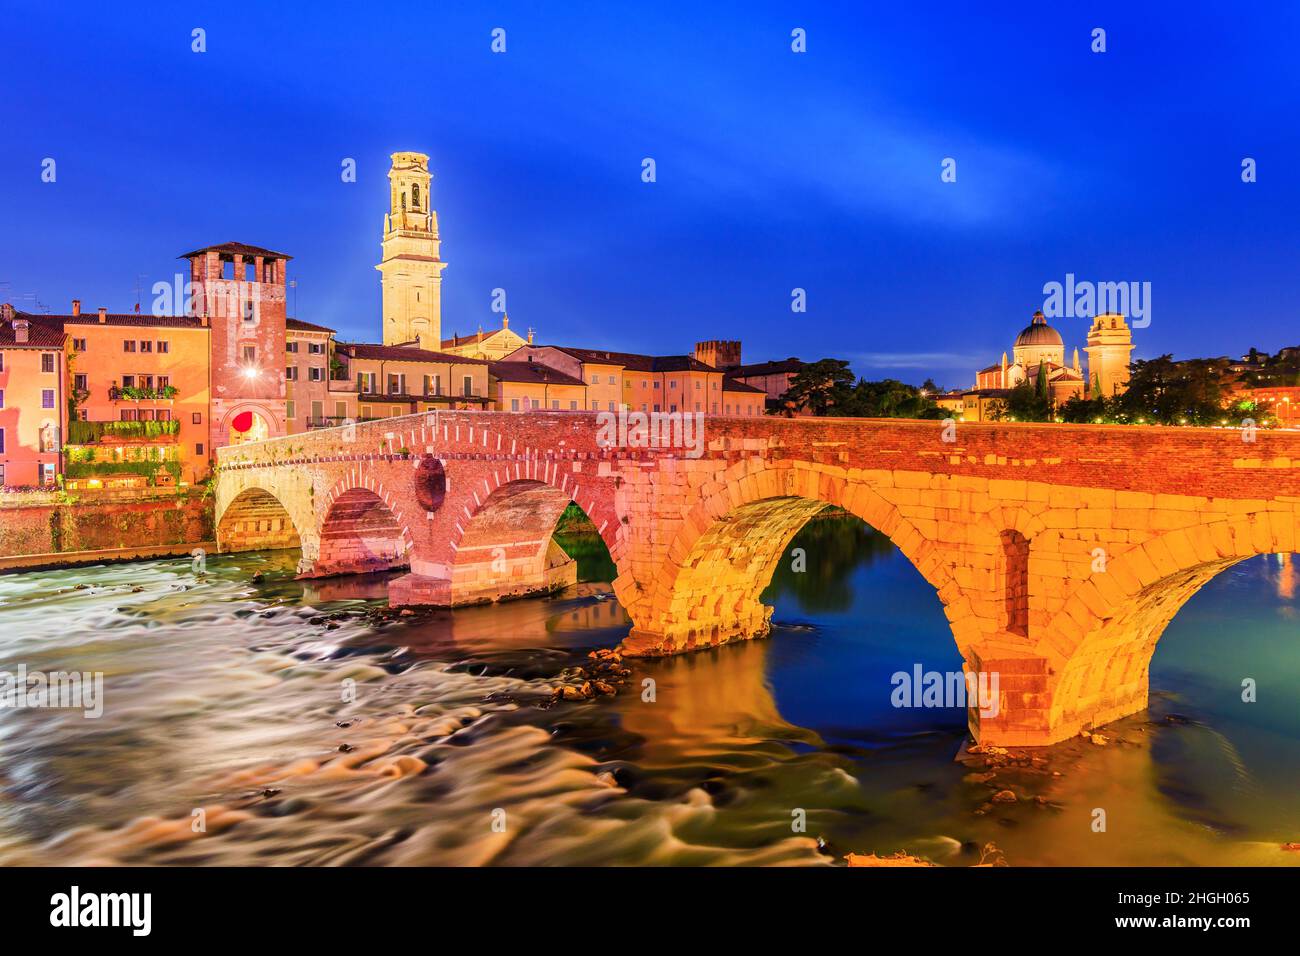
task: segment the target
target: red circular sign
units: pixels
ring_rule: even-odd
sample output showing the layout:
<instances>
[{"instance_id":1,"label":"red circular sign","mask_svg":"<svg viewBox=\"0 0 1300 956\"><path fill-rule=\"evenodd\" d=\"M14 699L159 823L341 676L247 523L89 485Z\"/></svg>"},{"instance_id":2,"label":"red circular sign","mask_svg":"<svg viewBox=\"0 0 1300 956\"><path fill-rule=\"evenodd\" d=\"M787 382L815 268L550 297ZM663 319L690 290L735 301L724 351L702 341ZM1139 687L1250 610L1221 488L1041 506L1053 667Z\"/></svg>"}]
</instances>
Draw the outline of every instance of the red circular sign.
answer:
<instances>
[{"instance_id":1,"label":"red circular sign","mask_svg":"<svg viewBox=\"0 0 1300 956\"><path fill-rule=\"evenodd\" d=\"M235 416L232 421L232 429L238 432L246 432L252 427L254 419L253 411L243 411Z\"/></svg>"}]
</instances>

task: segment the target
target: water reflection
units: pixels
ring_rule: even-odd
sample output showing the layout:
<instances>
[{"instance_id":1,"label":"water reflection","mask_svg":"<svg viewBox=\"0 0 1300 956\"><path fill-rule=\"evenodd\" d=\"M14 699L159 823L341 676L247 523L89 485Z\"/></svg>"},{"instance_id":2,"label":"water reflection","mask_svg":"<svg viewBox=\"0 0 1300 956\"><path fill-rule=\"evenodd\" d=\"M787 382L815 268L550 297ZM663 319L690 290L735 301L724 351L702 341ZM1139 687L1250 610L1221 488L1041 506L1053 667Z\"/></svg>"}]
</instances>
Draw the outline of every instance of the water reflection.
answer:
<instances>
[{"instance_id":1,"label":"water reflection","mask_svg":"<svg viewBox=\"0 0 1300 956\"><path fill-rule=\"evenodd\" d=\"M1105 748L1075 740L1021 765L993 766L962 752L964 714L891 708L889 674L917 662L939 670L960 664L936 596L904 557L853 517L815 520L790 545L805 550L807 572L795 572L787 553L765 598L777 606L773 638L663 661L634 662L632 679L618 696L580 704L551 704L558 676L627 633L627 615L600 586L562 597L403 617L382 615L383 577L294 581L294 554L222 555L197 579L186 560L0 577L0 668L104 670L108 709L98 722L55 711L0 712L0 863L571 864L828 863L846 853L910 851L954 866L978 862L982 845L994 841L1012 864L1297 863L1279 844L1300 838L1293 796L1300 782L1300 727L1292 560L1252 559L1221 575L1179 614L1155 653L1151 712L1114 725ZM1259 680L1259 703L1241 703L1241 679ZM1107 809L1108 832L1091 831L1092 809ZM490 826L497 808L508 815L504 833ZM198 808L209 824L204 834L190 827ZM797 809L807 814L806 833L791 828ZM990 799L1005 789L1017 795L1011 804Z\"/></svg>"}]
</instances>

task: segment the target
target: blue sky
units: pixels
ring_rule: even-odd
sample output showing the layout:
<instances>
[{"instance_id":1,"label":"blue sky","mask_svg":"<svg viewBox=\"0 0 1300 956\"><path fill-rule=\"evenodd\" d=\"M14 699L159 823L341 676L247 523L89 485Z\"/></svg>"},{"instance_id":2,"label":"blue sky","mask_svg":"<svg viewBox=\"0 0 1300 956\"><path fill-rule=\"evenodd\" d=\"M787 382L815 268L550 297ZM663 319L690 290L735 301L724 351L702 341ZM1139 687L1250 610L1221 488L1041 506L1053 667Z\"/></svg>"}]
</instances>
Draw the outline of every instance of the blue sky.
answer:
<instances>
[{"instance_id":1,"label":"blue sky","mask_svg":"<svg viewBox=\"0 0 1300 956\"><path fill-rule=\"evenodd\" d=\"M495 325L490 292L504 287L513 324L551 342L661 353L685 353L698 338L742 338L745 359L845 357L861 375L970 385L976 367L995 362L1043 299L1044 282L1082 279L1152 283L1151 326L1136 333L1137 356L1228 354L1300 343L1297 234L1300 230L1300 72L1294 53L1300 19L1296 5L1128 4L861 4L262 4L48 7L4 2L0 43L0 296L65 312L74 296L87 308L131 309L137 286L171 278L181 251L235 239L292 253L300 316L358 340L378 337L378 258L389 152L407 148L430 153L443 243L444 335ZM1085 320L1058 321L1068 346L1083 345ZM806 29L808 53L791 53L790 31ZM1242 158L1258 161L1258 183L1241 182ZM192 28L206 29L207 53L190 52ZM490 52L492 28L506 29L507 53ZM1092 28L1106 29L1107 53L1090 52ZM807 289L807 313L790 312L794 287ZM656 159L657 183L641 182L642 158ZM957 182L940 182L943 158L957 160ZM340 180L342 159L357 160L357 183ZM43 158L57 160L57 182L41 182Z\"/></svg>"}]
</instances>

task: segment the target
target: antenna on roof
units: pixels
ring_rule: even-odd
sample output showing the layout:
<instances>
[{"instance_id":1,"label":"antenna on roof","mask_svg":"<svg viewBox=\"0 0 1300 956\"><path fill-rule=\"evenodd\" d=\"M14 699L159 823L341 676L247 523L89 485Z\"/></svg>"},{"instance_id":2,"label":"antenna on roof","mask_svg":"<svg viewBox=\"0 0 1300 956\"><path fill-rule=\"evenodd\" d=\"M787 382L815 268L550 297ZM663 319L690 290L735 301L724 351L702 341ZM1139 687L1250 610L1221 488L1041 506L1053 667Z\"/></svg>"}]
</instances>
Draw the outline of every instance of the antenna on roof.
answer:
<instances>
[{"instance_id":1,"label":"antenna on roof","mask_svg":"<svg viewBox=\"0 0 1300 956\"><path fill-rule=\"evenodd\" d=\"M137 274L135 289L136 294L135 305L135 313L139 314L141 310L142 286L142 280L147 278L147 274Z\"/></svg>"}]
</instances>

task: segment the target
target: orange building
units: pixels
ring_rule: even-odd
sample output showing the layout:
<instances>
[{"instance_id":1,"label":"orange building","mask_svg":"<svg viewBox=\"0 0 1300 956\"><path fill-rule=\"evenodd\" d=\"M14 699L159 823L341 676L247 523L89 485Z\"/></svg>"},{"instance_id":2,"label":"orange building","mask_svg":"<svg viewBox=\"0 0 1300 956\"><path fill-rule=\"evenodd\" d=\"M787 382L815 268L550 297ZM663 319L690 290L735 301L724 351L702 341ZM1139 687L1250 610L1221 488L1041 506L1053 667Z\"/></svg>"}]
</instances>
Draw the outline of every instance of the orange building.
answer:
<instances>
[{"instance_id":1,"label":"orange building","mask_svg":"<svg viewBox=\"0 0 1300 956\"><path fill-rule=\"evenodd\" d=\"M540 363L531 361L496 361L489 366L491 395L495 409L514 412L534 410L565 411L587 410L587 386L583 380Z\"/></svg>"},{"instance_id":2,"label":"orange building","mask_svg":"<svg viewBox=\"0 0 1300 956\"><path fill-rule=\"evenodd\" d=\"M62 472L62 439L67 423L65 335L57 324L16 311L6 303L0 315L0 487L54 486L57 475Z\"/></svg>"},{"instance_id":3,"label":"orange building","mask_svg":"<svg viewBox=\"0 0 1300 956\"><path fill-rule=\"evenodd\" d=\"M104 308L89 314L81 312L79 300L73 300L71 314L45 317L60 324L67 335L72 420L68 432L69 453L68 478L111 477L120 485L133 475L139 483L152 476L156 483L198 482L208 475L211 452L209 413L209 328L198 318L135 314L108 314ZM148 462L171 462L150 470Z\"/></svg>"},{"instance_id":4,"label":"orange building","mask_svg":"<svg viewBox=\"0 0 1300 956\"><path fill-rule=\"evenodd\" d=\"M1247 400L1255 402L1257 412L1270 419L1275 419L1278 425L1285 428L1293 428L1300 427L1300 386L1268 386L1238 390L1232 396L1234 401Z\"/></svg>"},{"instance_id":5,"label":"orange building","mask_svg":"<svg viewBox=\"0 0 1300 956\"><path fill-rule=\"evenodd\" d=\"M758 389L730 379L724 372L688 355L655 356L568 347L531 345L522 347L510 355L509 363L536 362L568 375L586 385L586 408L593 411L616 411L620 409L649 412L699 412L707 414L754 416L764 414L764 394Z\"/></svg>"}]
</instances>

